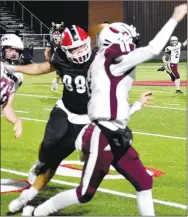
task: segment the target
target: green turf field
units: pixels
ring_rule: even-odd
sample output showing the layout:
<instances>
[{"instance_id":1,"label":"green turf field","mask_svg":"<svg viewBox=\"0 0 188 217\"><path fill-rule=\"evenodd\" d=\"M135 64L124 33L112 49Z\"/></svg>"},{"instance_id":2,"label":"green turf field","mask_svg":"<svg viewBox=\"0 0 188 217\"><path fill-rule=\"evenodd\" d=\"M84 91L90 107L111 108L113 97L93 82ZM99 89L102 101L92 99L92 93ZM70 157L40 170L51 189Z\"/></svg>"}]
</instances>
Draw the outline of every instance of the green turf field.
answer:
<instances>
[{"instance_id":1,"label":"green turf field","mask_svg":"<svg viewBox=\"0 0 188 217\"><path fill-rule=\"evenodd\" d=\"M153 188L153 197L155 201L156 216L186 216L186 98L186 94L181 95L175 94L175 87L143 86L133 86L130 95L130 102L136 101L141 93L148 90L152 90L154 99L152 105L144 108L133 116L129 124L134 133L134 147L138 151L145 166L154 168L162 171L166 174L154 179ZM37 158L38 149L43 136L46 122L49 116L50 110L61 95L62 86L60 86L58 93L51 92L51 82L56 73L46 75L33 77L29 76L24 76L24 81L16 96L15 103L15 109L23 120L24 131L22 137L18 140L14 139L13 126L6 121L1 116L1 168L5 169L1 174L1 178L6 178L23 180L27 179L26 174ZM54 215L85 216L111 216L115 215L128 216L138 216L135 197L135 191L131 185L126 181L122 179L117 179L113 180L105 179L102 183L99 191L91 202L87 204L74 206L65 209ZM78 184L80 179L75 177L56 175L51 183L40 193L36 199L36 204L40 203L58 192L73 188L73 184ZM169 80L168 76L163 72L156 72L161 63L146 63L137 68L136 73L136 81L155 80ZM8 210L8 205L11 200L17 197L20 193L8 193L6 194L1 194L1 216L11 215ZM186 64L181 62L179 70L182 80L186 80ZM65 160L78 160L78 154L75 152ZM186 93L186 87L182 87L181 90ZM66 182L57 184L57 180ZM21 215L20 212L14 215ZM19 176L18 172L22 172Z\"/></svg>"}]
</instances>

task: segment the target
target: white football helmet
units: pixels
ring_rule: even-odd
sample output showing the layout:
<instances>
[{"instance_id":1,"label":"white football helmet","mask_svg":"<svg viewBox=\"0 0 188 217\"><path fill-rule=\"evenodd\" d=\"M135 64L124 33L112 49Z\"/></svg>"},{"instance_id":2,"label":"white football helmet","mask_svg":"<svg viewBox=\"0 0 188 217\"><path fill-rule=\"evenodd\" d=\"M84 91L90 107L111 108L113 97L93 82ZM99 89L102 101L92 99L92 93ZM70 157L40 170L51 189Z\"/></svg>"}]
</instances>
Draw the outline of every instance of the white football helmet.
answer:
<instances>
[{"instance_id":1,"label":"white football helmet","mask_svg":"<svg viewBox=\"0 0 188 217\"><path fill-rule=\"evenodd\" d=\"M172 36L170 39L170 45L172 46L176 46L178 43L178 38L176 36Z\"/></svg>"},{"instance_id":2,"label":"white football helmet","mask_svg":"<svg viewBox=\"0 0 188 217\"><path fill-rule=\"evenodd\" d=\"M116 23L112 23L107 26L103 28L99 35L98 40L98 45L99 47L103 46L107 46L112 43L118 43L122 42L129 43L134 43L134 37L135 39L138 35L137 31L136 33L136 28L132 25L130 25L130 26L124 23L120 22L114 22Z\"/></svg>"},{"instance_id":3,"label":"white football helmet","mask_svg":"<svg viewBox=\"0 0 188 217\"><path fill-rule=\"evenodd\" d=\"M22 40L17 35L13 34L6 34L1 37L1 42L0 42L2 49L2 60L3 60L11 64L20 64L21 60L23 56L23 52L24 46ZM6 49L8 48L11 48L16 50L18 53L17 57L11 58L13 57L7 57L6 53Z\"/></svg>"}]
</instances>

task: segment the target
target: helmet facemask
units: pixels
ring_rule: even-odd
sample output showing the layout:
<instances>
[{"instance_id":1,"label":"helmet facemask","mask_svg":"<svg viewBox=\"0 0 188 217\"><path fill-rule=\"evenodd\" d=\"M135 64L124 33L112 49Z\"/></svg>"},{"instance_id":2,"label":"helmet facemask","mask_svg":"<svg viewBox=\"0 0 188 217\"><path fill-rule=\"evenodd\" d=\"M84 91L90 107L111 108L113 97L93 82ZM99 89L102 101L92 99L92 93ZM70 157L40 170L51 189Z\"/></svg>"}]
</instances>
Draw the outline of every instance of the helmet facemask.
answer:
<instances>
[{"instance_id":1,"label":"helmet facemask","mask_svg":"<svg viewBox=\"0 0 188 217\"><path fill-rule=\"evenodd\" d=\"M6 61L8 63L13 65L17 65L21 64L21 62L23 58L23 52L24 46L22 41L19 37L14 34L6 34L1 37L2 55L2 60Z\"/></svg>"},{"instance_id":2,"label":"helmet facemask","mask_svg":"<svg viewBox=\"0 0 188 217\"><path fill-rule=\"evenodd\" d=\"M171 40L170 42L171 46L176 46L178 44L178 40Z\"/></svg>"},{"instance_id":3,"label":"helmet facemask","mask_svg":"<svg viewBox=\"0 0 188 217\"><path fill-rule=\"evenodd\" d=\"M178 38L176 36L172 36L170 39L170 45L172 46L176 46L178 43Z\"/></svg>"},{"instance_id":4,"label":"helmet facemask","mask_svg":"<svg viewBox=\"0 0 188 217\"><path fill-rule=\"evenodd\" d=\"M2 50L2 59L9 64L13 65L17 65L21 64L23 57L23 51L13 47L5 46Z\"/></svg>"},{"instance_id":5,"label":"helmet facemask","mask_svg":"<svg viewBox=\"0 0 188 217\"><path fill-rule=\"evenodd\" d=\"M90 38L88 38L85 42L81 44L76 46L72 46L68 48L62 48L64 51L66 55L68 60L74 63L79 64L83 64L83 63L88 61L91 55L91 51Z\"/></svg>"}]
</instances>

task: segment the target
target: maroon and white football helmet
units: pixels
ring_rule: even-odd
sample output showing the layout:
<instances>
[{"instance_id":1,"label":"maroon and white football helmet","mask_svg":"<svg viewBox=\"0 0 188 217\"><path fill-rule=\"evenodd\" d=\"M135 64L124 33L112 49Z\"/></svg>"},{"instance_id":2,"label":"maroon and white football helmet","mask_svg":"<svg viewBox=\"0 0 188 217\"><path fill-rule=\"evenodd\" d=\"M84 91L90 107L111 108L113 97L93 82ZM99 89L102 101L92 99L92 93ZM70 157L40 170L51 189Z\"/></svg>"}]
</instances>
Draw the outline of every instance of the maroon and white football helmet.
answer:
<instances>
[{"instance_id":1,"label":"maroon and white football helmet","mask_svg":"<svg viewBox=\"0 0 188 217\"><path fill-rule=\"evenodd\" d=\"M120 42L127 43L134 43L134 39L138 37L138 33L136 32L136 28L132 25L128 25L124 23L120 22L116 22L110 24L104 28L102 30L99 35L98 40L98 45L99 47L103 46L107 46L112 43L122 43Z\"/></svg>"},{"instance_id":2,"label":"maroon and white football helmet","mask_svg":"<svg viewBox=\"0 0 188 217\"><path fill-rule=\"evenodd\" d=\"M66 27L63 32L62 34L61 43L61 48L65 53L67 57L68 60L74 63L79 64L83 64L83 63L88 61L91 55L91 49L90 38L85 31L81 28L75 25L72 25L70 28ZM77 52L74 52L72 51L80 48L82 47L81 51Z\"/></svg>"}]
</instances>

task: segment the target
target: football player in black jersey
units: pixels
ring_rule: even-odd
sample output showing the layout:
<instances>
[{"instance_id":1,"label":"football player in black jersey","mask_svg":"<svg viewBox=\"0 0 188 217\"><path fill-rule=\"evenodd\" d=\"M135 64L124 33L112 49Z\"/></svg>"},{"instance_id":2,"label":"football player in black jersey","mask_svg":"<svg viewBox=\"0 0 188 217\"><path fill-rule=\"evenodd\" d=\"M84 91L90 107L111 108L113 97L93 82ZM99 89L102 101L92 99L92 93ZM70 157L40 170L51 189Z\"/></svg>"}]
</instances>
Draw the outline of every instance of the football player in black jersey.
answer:
<instances>
[{"instance_id":1,"label":"football player in black jersey","mask_svg":"<svg viewBox=\"0 0 188 217\"><path fill-rule=\"evenodd\" d=\"M96 47L92 52L91 47L90 38L85 31L76 25L73 25L69 28L65 28L61 38L61 46L55 50L49 62L12 67L8 67L9 72L18 71L30 75L39 75L49 73L58 70L64 86L63 95L56 103L50 114L50 117L46 126L44 137L40 147L39 155L39 159L30 171L30 182L33 183L30 189L23 191L20 196L9 204L9 210L12 212L16 212L25 206L28 201L32 200L54 175L57 168L61 161L72 153L75 149L75 141L77 137L84 125L90 123L87 113L88 94L86 88L86 78L88 69L97 51Z\"/></svg>"},{"instance_id":2,"label":"football player in black jersey","mask_svg":"<svg viewBox=\"0 0 188 217\"><path fill-rule=\"evenodd\" d=\"M45 57L46 60L49 61L52 55L57 48L60 47L61 41L61 35L63 32L64 28L64 24L62 21L61 24L55 24L53 21L52 23L52 27L50 31L50 36L47 40L47 46L44 53ZM59 71L60 70L56 70L56 76L52 81L52 86L51 90L57 92L58 90L58 84L60 80Z\"/></svg>"}]
</instances>

